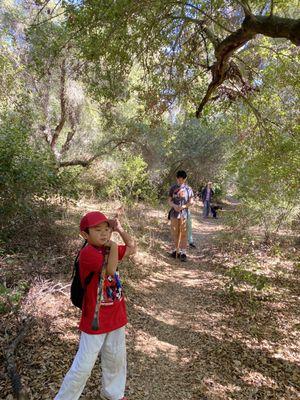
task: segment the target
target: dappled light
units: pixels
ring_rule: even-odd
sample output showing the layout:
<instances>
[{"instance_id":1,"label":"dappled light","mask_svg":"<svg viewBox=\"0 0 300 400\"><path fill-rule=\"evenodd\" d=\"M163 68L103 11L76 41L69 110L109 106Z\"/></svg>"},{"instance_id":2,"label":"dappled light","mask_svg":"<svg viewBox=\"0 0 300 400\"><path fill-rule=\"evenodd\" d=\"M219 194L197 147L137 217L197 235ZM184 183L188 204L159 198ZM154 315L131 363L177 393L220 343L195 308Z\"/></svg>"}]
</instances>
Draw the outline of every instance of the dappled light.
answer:
<instances>
[{"instance_id":1,"label":"dappled light","mask_svg":"<svg viewBox=\"0 0 300 400\"><path fill-rule=\"evenodd\" d=\"M288 400L296 398L298 377L297 365L299 361L297 308L299 296L299 273L294 270L293 255L290 260L282 260L282 254L262 251L258 242L240 251L240 246L228 244L219 234L228 230L223 221L207 221L200 218L201 208L197 205L194 211L194 235L197 249L190 250L190 260L185 265L164 255L169 246L164 234L168 224L162 217L164 213L153 209L151 217L139 220L140 251L121 267L126 293L129 318L128 330L128 392L132 398L138 399L146 393L151 398L164 399L165 389L175 398L181 399L183 395L195 400L204 396L210 399L246 398L258 393L262 396L273 395ZM70 270L64 278L52 281L39 278L33 283L23 307L27 315L33 318L31 330L35 335L29 334L20 346L17 355L23 365L21 371L25 388L29 388L31 398L38 398L44 393L51 398L58 389L65 372L69 367L75 354L78 341L78 313L71 307L68 297ZM266 278L266 287L263 292L253 289L251 282L234 282L234 293L229 292L228 283L234 278L226 273L239 263L247 270ZM84 392L87 398L97 398L97 387L99 380L99 369L95 368ZM144 245L144 235L148 235L152 230L156 230L151 247ZM129 225L133 230L136 224L135 211L129 209ZM78 214L72 212L67 215L71 228ZM81 203L85 210L97 208L97 203ZM112 214L114 208L102 203L103 208ZM2 387L3 393L7 393L7 383ZM72 248L79 246L77 240Z\"/></svg>"},{"instance_id":2,"label":"dappled light","mask_svg":"<svg viewBox=\"0 0 300 400\"><path fill-rule=\"evenodd\" d=\"M93 0L2 0L0 6L0 398L6 400L153 400L300 400L300 143L299 114L300 84L300 13L298 0L280 1L251 0L225 1L114 0L109 2Z\"/></svg>"}]
</instances>

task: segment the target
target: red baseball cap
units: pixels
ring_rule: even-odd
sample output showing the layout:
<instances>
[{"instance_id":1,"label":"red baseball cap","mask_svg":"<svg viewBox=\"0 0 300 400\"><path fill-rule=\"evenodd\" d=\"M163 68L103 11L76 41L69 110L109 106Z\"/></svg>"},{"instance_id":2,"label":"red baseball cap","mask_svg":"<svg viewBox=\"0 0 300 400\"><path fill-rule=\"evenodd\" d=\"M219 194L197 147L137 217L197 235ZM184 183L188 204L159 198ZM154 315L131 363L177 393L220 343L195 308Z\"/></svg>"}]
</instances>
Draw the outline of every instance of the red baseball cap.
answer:
<instances>
[{"instance_id":1,"label":"red baseball cap","mask_svg":"<svg viewBox=\"0 0 300 400\"><path fill-rule=\"evenodd\" d=\"M93 211L84 215L80 222L80 231L83 231L88 228L91 227L95 226L102 223L102 222L106 222L109 224L112 222L102 213L98 211Z\"/></svg>"}]
</instances>

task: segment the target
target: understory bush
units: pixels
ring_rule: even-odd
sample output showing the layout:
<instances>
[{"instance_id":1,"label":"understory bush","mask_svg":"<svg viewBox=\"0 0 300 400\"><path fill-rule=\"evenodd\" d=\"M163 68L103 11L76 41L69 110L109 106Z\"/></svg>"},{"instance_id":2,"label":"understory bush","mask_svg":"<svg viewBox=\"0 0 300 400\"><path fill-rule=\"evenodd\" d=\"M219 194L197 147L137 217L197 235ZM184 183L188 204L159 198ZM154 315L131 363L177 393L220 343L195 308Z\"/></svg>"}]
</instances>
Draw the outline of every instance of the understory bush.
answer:
<instances>
[{"instance_id":1,"label":"understory bush","mask_svg":"<svg viewBox=\"0 0 300 400\"><path fill-rule=\"evenodd\" d=\"M43 146L31 143L29 134L30 118L24 118L22 114L15 113L0 115L0 216L2 232L2 238L6 236L8 232L17 228L26 220L34 221L40 213L45 213L49 205L49 200L54 198L61 199L67 196L75 195L76 191L72 182L72 171L68 170L60 171L57 167L50 152Z\"/></svg>"},{"instance_id":2,"label":"understory bush","mask_svg":"<svg viewBox=\"0 0 300 400\"><path fill-rule=\"evenodd\" d=\"M139 201L143 201L154 204L157 200L157 188L152 181L148 170L147 169L147 164L140 155L128 155L125 159L118 163L115 163L111 171L108 171L106 176L102 181L102 185L99 189L99 193L102 197L121 200L126 203L133 203Z\"/></svg>"},{"instance_id":3,"label":"understory bush","mask_svg":"<svg viewBox=\"0 0 300 400\"><path fill-rule=\"evenodd\" d=\"M300 167L299 142L299 132L295 132L295 135L289 135L278 132L273 132L271 137L262 144L255 144L255 149L251 140L246 141L235 153L230 162L228 169L229 174L233 178L236 188L236 196L240 199L241 203L237 210L233 218L231 218L233 224L241 228L246 227L256 226L260 227L266 241L270 241L274 235L278 233L281 228L291 228L294 222L299 220L300 210L299 202L300 198L300 182L299 171Z\"/></svg>"}]
</instances>

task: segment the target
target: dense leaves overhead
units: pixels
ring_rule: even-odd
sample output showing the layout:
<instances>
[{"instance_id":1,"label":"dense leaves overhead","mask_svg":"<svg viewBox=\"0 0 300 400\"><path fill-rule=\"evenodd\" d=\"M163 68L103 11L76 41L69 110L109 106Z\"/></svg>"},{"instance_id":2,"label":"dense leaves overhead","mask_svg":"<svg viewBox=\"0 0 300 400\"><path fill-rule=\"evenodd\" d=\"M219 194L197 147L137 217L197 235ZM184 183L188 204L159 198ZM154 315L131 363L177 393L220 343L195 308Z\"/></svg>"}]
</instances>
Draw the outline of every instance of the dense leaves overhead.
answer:
<instances>
[{"instance_id":1,"label":"dense leaves overhead","mask_svg":"<svg viewBox=\"0 0 300 400\"><path fill-rule=\"evenodd\" d=\"M209 101L218 99L244 96L257 89L257 82L246 68L255 70L262 67L257 60L257 50L261 40L261 35L272 38L269 43L270 47L276 49L278 43L288 42L288 51L293 52L295 46L300 44L300 20L296 2L276 2L274 6L272 2L231 2L211 1L207 2L183 1L141 1L137 2L120 0L109 4L101 1L73 2L68 5L69 25L77 37L84 57L91 61L95 61L94 72L104 73L108 64L111 76L118 76L117 84L126 83L122 79L133 61L138 61L144 70L145 78L151 81L151 89L147 94L157 99L157 103L166 107L176 99L193 104L199 116ZM247 58L248 51L251 55L251 59ZM219 91L217 89L226 82Z\"/></svg>"},{"instance_id":2,"label":"dense leaves overhead","mask_svg":"<svg viewBox=\"0 0 300 400\"><path fill-rule=\"evenodd\" d=\"M158 186L158 193L164 193L177 168L187 168L191 182L197 189L208 178L234 188L244 200L258 201L254 183L259 182L262 169L267 171L265 183L269 187L278 187L278 179L285 181L289 209L297 204L299 179L297 151L299 133L297 129L299 94L299 12L296 1L285 2L241 1L142 1L117 0L113 2L97 1L71 1L57 2L53 0L17 2L6 0L1 7L0 63L2 90L0 97L1 121L9 121L11 111L15 111L16 125L32 116L25 129L28 148L41 149L42 159L49 160L55 176L66 167L88 167L95 162L95 170L102 164L101 181L106 163L114 165L113 177L127 163L130 153L146 162L148 172ZM14 140L6 135L9 144L14 150ZM196 110L201 119L196 122L193 118ZM276 207L274 196L270 196L272 207ZM74 179L81 171L74 168ZM263 191L264 196L269 196L269 191Z\"/></svg>"}]
</instances>

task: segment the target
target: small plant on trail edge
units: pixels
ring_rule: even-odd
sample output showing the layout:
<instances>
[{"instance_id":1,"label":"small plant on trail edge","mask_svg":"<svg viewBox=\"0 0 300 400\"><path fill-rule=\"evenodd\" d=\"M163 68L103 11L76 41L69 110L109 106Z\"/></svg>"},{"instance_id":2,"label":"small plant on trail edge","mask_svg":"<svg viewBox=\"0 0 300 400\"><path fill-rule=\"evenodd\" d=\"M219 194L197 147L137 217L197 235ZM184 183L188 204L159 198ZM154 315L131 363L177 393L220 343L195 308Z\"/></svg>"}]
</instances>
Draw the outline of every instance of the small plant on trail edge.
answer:
<instances>
[{"instance_id":1,"label":"small plant on trail edge","mask_svg":"<svg viewBox=\"0 0 300 400\"><path fill-rule=\"evenodd\" d=\"M16 286L10 288L5 285L6 284L0 283L0 314L4 314L14 309L18 309L20 303L28 289L28 283L24 281L20 281Z\"/></svg>"},{"instance_id":2,"label":"small plant on trail edge","mask_svg":"<svg viewBox=\"0 0 300 400\"><path fill-rule=\"evenodd\" d=\"M244 285L250 286L250 297L252 297L253 290L257 291L261 291L267 287L268 278L264 275L260 275L254 272L249 270L249 265L243 264L241 265L237 265L231 268L226 274L229 278L229 279L226 285L226 290L230 293L228 294L234 295L235 291L239 286Z\"/></svg>"}]
</instances>

